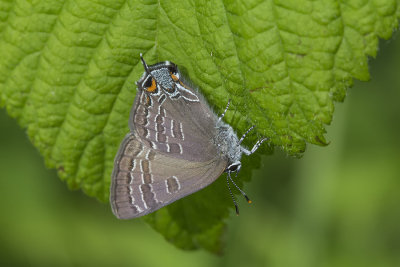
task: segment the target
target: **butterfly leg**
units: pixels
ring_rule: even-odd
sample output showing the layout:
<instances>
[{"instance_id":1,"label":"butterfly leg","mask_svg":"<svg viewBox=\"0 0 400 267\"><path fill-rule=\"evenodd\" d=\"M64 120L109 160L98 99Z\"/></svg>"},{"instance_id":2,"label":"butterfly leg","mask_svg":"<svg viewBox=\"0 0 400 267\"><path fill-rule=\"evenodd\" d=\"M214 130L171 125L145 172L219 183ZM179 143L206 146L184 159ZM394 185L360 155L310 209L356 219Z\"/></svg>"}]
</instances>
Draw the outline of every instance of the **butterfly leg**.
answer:
<instances>
[{"instance_id":1,"label":"butterfly leg","mask_svg":"<svg viewBox=\"0 0 400 267\"><path fill-rule=\"evenodd\" d=\"M253 126L248 129L242 136L239 141L239 144L241 144L244 139L247 135L255 126L254 124Z\"/></svg>"},{"instance_id":2,"label":"butterfly leg","mask_svg":"<svg viewBox=\"0 0 400 267\"><path fill-rule=\"evenodd\" d=\"M227 111L229 107L231 100L232 99L229 99L226 107L224 111L218 119L218 122L216 123L220 122L225 115L225 114Z\"/></svg>"},{"instance_id":3,"label":"butterfly leg","mask_svg":"<svg viewBox=\"0 0 400 267\"><path fill-rule=\"evenodd\" d=\"M247 155L250 155L254 153L260 146L264 141L268 140L268 138L263 138L259 140L258 140L251 150L249 150L243 147L241 147L242 152Z\"/></svg>"}]
</instances>

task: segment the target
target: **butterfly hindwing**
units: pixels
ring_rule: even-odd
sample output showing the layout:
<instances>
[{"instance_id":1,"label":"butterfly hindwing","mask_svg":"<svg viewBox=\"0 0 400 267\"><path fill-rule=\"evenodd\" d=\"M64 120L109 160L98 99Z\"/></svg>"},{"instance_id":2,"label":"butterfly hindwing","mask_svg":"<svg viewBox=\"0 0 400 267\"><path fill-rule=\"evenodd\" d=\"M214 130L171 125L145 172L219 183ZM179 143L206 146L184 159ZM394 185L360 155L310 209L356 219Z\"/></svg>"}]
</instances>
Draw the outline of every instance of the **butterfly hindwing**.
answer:
<instances>
[{"instance_id":1,"label":"butterfly hindwing","mask_svg":"<svg viewBox=\"0 0 400 267\"><path fill-rule=\"evenodd\" d=\"M142 143L139 138L132 133L129 133L122 142L114 163L114 167L111 184L111 195L110 199L113 212L119 219L127 219L142 216L158 209L189 194L193 193L201 189L210 184L218 178L225 169L226 162L217 158L212 159L204 162L194 162L183 159L179 159L162 154Z\"/></svg>"}]
</instances>

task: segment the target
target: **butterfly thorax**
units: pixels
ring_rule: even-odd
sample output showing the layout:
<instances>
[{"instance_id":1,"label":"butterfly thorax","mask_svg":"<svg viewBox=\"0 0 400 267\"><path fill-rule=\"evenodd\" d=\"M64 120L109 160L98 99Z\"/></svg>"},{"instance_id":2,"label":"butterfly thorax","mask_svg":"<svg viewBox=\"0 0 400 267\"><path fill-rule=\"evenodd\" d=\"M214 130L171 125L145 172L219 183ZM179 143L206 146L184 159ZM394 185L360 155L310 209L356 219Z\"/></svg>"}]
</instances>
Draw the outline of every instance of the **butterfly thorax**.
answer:
<instances>
[{"instance_id":1,"label":"butterfly thorax","mask_svg":"<svg viewBox=\"0 0 400 267\"><path fill-rule=\"evenodd\" d=\"M152 76L156 79L157 83L161 84L164 88L173 88L174 81L173 80L171 77L169 70L166 68L162 68L164 69L160 69L154 70L151 72Z\"/></svg>"},{"instance_id":2,"label":"butterfly thorax","mask_svg":"<svg viewBox=\"0 0 400 267\"><path fill-rule=\"evenodd\" d=\"M220 121L216 127L216 134L213 141L216 146L218 150L228 162L228 165L232 164L232 163L240 161L242 153L240 144L236 134L231 126Z\"/></svg>"}]
</instances>

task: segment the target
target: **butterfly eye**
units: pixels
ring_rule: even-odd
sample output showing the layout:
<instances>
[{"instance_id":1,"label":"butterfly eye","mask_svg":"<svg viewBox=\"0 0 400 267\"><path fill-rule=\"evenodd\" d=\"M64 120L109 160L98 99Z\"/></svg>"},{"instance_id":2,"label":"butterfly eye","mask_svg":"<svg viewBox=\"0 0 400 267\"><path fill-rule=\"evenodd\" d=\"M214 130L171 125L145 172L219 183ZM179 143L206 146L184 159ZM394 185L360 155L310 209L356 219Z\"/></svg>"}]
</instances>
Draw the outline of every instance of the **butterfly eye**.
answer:
<instances>
[{"instance_id":1,"label":"butterfly eye","mask_svg":"<svg viewBox=\"0 0 400 267\"><path fill-rule=\"evenodd\" d=\"M239 171L241 167L241 163L240 162L236 162L232 164L227 167L226 171L229 172L237 172Z\"/></svg>"},{"instance_id":2,"label":"butterfly eye","mask_svg":"<svg viewBox=\"0 0 400 267\"><path fill-rule=\"evenodd\" d=\"M171 72L170 73L172 79L174 79L172 80L176 82L180 80L179 79L177 75Z\"/></svg>"}]
</instances>

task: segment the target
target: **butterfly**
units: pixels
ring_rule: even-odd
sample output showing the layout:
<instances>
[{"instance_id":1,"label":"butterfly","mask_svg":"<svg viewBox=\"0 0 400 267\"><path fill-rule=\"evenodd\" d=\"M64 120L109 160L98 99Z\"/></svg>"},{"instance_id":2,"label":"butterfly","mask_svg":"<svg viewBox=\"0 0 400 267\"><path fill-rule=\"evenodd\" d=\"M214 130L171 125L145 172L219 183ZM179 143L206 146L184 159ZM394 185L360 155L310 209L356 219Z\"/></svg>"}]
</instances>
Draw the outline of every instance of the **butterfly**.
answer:
<instances>
[{"instance_id":1,"label":"butterfly","mask_svg":"<svg viewBox=\"0 0 400 267\"><path fill-rule=\"evenodd\" d=\"M130 132L124 138L116 155L111 179L110 200L113 213L118 219L128 219L143 216L197 191L209 185L217 179L222 173L227 172L228 187L238 214L238 208L229 185L228 177L246 198L250 202L247 196L236 185L231 178L232 171L238 173L241 167L240 161L242 154L250 155L255 152L266 138L259 140L250 151L240 144L252 127L239 139L230 125L226 124L222 120L229 106L229 102L223 114L219 117L214 113L199 92L188 86L183 80L176 64L169 61L161 62L148 66L140 53L141 60L145 71L137 83L137 92L129 119Z\"/></svg>"}]
</instances>

